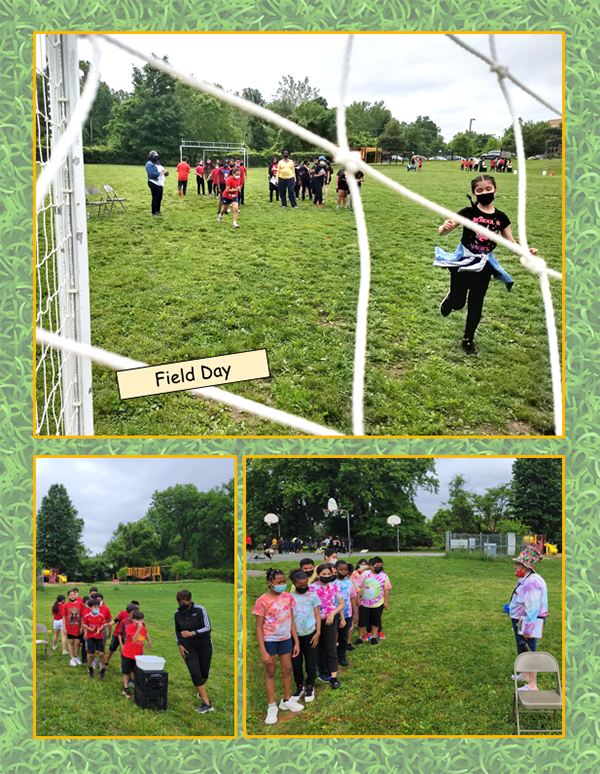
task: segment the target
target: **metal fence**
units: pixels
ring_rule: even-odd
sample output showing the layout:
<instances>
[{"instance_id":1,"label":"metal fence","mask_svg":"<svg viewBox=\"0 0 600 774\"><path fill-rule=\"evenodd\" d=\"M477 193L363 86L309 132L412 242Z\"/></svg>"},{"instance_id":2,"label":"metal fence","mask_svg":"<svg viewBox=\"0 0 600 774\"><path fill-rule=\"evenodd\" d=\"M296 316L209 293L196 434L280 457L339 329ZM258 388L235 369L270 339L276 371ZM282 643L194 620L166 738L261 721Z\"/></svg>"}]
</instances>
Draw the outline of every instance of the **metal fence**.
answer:
<instances>
[{"instance_id":1,"label":"metal fence","mask_svg":"<svg viewBox=\"0 0 600 774\"><path fill-rule=\"evenodd\" d=\"M523 541L524 536L518 535L514 533L498 534L488 534L482 533L476 534L454 533L447 531L445 534L445 551L462 550L481 552L489 556L514 556L520 552L524 544Z\"/></svg>"}]
</instances>

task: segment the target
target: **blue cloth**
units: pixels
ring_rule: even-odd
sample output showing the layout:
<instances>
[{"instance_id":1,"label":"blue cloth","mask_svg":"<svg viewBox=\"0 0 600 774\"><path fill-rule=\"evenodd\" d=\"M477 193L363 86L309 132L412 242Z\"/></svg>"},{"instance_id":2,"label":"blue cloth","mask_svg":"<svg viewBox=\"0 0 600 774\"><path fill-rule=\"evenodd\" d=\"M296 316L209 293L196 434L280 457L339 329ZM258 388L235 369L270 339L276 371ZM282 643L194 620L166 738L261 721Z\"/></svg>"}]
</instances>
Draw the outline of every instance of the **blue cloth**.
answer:
<instances>
[{"instance_id":1,"label":"blue cloth","mask_svg":"<svg viewBox=\"0 0 600 774\"><path fill-rule=\"evenodd\" d=\"M454 268L460 271L480 271L484 268L485 264L489 262L492 272L493 278L505 283L509 292L514 284L513 280L510 276L496 260L493 253L485 254L478 254L472 253L468 250L460 243L453 253L448 253L438 246L435 247L435 259L433 263L434 266L445 268Z\"/></svg>"},{"instance_id":2,"label":"blue cloth","mask_svg":"<svg viewBox=\"0 0 600 774\"><path fill-rule=\"evenodd\" d=\"M277 655L284 655L293 652L294 646L293 639L290 637L289 639L281 641L265 641L264 643L266 651L270 656Z\"/></svg>"},{"instance_id":3,"label":"blue cloth","mask_svg":"<svg viewBox=\"0 0 600 774\"><path fill-rule=\"evenodd\" d=\"M160 172L157 165L154 162L148 161L145 166L149 180L157 180L160 176Z\"/></svg>"}]
</instances>

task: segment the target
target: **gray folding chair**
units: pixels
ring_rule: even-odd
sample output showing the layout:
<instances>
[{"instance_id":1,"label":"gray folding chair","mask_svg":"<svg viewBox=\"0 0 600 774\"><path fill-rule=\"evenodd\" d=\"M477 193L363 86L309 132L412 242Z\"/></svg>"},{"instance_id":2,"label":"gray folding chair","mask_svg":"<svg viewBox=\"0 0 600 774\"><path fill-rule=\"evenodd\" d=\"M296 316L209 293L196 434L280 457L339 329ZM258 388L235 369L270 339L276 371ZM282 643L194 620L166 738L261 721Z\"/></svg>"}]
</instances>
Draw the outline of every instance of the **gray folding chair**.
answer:
<instances>
[{"instance_id":1,"label":"gray folding chair","mask_svg":"<svg viewBox=\"0 0 600 774\"><path fill-rule=\"evenodd\" d=\"M96 210L96 214L99 215L102 208L106 213L111 214L107 206L107 202L99 189L93 186L85 186L86 200L86 208L91 208L90 211ZM99 199L91 199L92 196L99 196Z\"/></svg>"},{"instance_id":2,"label":"gray folding chair","mask_svg":"<svg viewBox=\"0 0 600 774\"><path fill-rule=\"evenodd\" d=\"M38 647L45 647L47 658L50 659L49 648L49 632L47 628L42 624L36 624L36 651ZM45 638L41 636L45 634Z\"/></svg>"},{"instance_id":3,"label":"gray folding chair","mask_svg":"<svg viewBox=\"0 0 600 774\"><path fill-rule=\"evenodd\" d=\"M108 184L104 184L103 188L107 196L107 201L111 206L111 212L117 202L119 204L125 212L126 209L123 202L127 200L126 198L118 197L116 193L112 187Z\"/></svg>"},{"instance_id":4,"label":"gray folding chair","mask_svg":"<svg viewBox=\"0 0 600 774\"><path fill-rule=\"evenodd\" d=\"M556 712L562 710L562 697L559 665L554 657L547 652L540 651L536 652L526 652L518 655L514 663L514 683L513 720L516 712L517 731L519 735L523 733L548 733L561 732L562 729L549 729L521 730L520 723L520 714L552 714L554 724L556 720ZM522 671L541 673L555 673L557 680L557 690L546 690L530 691L518 690L516 677Z\"/></svg>"}]
</instances>

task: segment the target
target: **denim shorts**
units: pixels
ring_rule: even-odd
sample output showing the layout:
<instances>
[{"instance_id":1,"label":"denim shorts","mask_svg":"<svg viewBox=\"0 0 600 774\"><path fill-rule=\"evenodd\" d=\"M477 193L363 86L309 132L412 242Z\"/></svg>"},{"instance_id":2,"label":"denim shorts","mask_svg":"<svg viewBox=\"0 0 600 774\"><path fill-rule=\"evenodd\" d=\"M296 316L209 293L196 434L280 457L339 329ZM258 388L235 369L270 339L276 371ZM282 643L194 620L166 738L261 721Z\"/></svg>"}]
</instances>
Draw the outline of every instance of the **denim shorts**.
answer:
<instances>
[{"instance_id":1,"label":"denim shorts","mask_svg":"<svg viewBox=\"0 0 600 774\"><path fill-rule=\"evenodd\" d=\"M281 641L265 641L264 643L267 653L272 656L275 655L284 655L290 653L292 653L294 648L293 639L290 637L289 639Z\"/></svg>"}]
</instances>

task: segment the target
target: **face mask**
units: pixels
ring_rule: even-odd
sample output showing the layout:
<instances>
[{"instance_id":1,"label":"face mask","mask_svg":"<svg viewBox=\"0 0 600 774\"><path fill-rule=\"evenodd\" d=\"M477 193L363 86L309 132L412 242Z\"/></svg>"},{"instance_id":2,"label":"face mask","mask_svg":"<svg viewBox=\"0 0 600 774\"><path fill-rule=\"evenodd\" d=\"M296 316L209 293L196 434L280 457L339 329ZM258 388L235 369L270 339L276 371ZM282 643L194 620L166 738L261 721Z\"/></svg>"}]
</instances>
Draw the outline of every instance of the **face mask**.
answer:
<instances>
[{"instance_id":1,"label":"face mask","mask_svg":"<svg viewBox=\"0 0 600 774\"><path fill-rule=\"evenodd\" d=\"M524 569L520 569L515 572L516 577L523 578L527 573L528 572Z\"/></svg>"},{"instance_id":2,"label":"face mask","mask_svg":"<svg viewBox=\"0 0 600 774\"><path fill-rule=\"evenodd\" d=\"M283 584L275 585L272 587L275 592L280 593L284 592L285 591L287 587L286 583Z\"/></svg>"},{"instance_id":3,"label":"face mask","mask_svg":"<svg viewBox=\"0 0 600 774\"><path fill-rule=\"evenodd\" d=\"M338 577L341 579L345 579L347 577L347 573L342 573L340 570L338 573Z\"/></svg>"},{"instance_id":4,"label":"face mask","mask_svg":"<svg viewBox=\"0 0 600 774\"><path fill-rule=\"evenodd\" d=\"M319 580L323 583L327 584L335 580L335 576L331 575L332 576L320 576Z\"/></svg>"},{"instance_id":5,"label":"face mask","mask_svg":"<svg viewBox=\"0 0 600 774\"><path fill-rule=\"evenodd\" d=\"M337 559L335 559L331 557L331 558L328 559L328 562L333 565L336 565L337 561Z\"/></svg>"},{"instance_id":6,"label":"face mask","mask_svg":"<svg viewBox=\"0 0 600 774\"><path fill-rule=\"evenodd\" d=\"M375 566L373 570L375 574L377 574L383 571L383 566Z\"/></svg>"},{"instance_id":7,"label":"face mask","mask_svg":"<svg viewBox=\"0 0 600 774\"><path fill-rule=\"evenodd\" d=\"M188 605L183 603L181 604L180 605L180 611L183 613L187 613L191 606L191 604L188 608Z\"/></svg>"},{"instance_id":8,"label":"face mask","mask_svg":"<svg viewBox=\"0 0 600 774\"><path fill-rule=\"evenodd\" d=\"M289 158L289 154L285 153L284 152L283 157L284 159L288 159Z\"/></svg>"},{"instance_id":9,"label":"face mask","mask_svg":"<svg viewBox=\"0 0 600 774\"><path fill-rule=\"evenodd\" d=\"M100 609L92 609L91 612L94 616L98 615L100 611L98 610Z\"/></svg>"},{"instance_id":10,"label":"face mask","mask_svg":"<svg viewBox=\"0 0 600 774\"><path fill-rule=\"evenodd\" d=\"M495 197L495 193L486 193L484 194L477 194L476 199L478 203L484 205L488 205L492 203Z\"/></svg>"},{"instance_id":11,"label":"face mask","mask_svg":"<svg viewBox=\"0 0 600 774\"><path fill-rule=\"evenodd\" d=\"M298 594L303 594L309 591L308 586L302 588L298 587L295 587L295 592Z\"/></svg>"}]
</instances>

